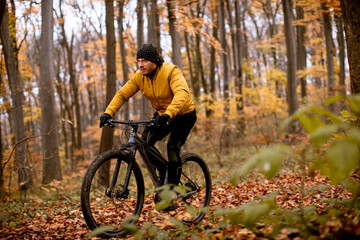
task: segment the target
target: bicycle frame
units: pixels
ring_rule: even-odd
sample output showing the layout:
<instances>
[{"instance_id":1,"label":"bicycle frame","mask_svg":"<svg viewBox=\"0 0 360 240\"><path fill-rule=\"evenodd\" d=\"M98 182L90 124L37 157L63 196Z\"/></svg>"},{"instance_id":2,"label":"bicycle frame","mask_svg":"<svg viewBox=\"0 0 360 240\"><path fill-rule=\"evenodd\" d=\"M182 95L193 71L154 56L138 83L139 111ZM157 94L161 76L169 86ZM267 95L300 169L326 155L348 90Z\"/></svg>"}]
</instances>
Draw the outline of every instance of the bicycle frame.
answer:
<instances>
[{"instance_id":1,"label":"bicycle frame","mask_svg":"<svg viewBox=\"0 0 360 240\"><path fill-rule=\"evenodd\" d=\"M128 186L130 178L132 166L134 161L136 161L135 156L137 151L139 151L148 172L155 187L159 187L161 184L146 153L145 149L154 156L162 162L166 168L168 163L166 159L152 147L147 144L137 133L138 129L138 124L144 123L148 123L152 120L142 121L121 121L109 120L108 125L112 126L116 123L125 124L133 128L129 138L127 144L123 145L121 149L128 150L131 156L131 161L128 165L124 184L122 192L117 195L121 196L126 193ZM116 184L117 178L118 173L120 169L121 160L118 160L114 171L109 189L106 193L106 195L111 196L111 193Z\"/></svg>"},{"instance_id":2,"label":"bicycle frame","mask_svg":"<svg viewBox=\"0 0 360 240\"><path fill-rule=\"evenodd\" d=\"M135 156L137 151L139 151L144 163L153 183L156 188L161 186L161 182L157 177L154 169L146 153L145 149L151 154L157 158L167 169L168 161L156 150L151 146L150 146L137 134L138 128L138 124L146 124L152 122L152 120L138 121L124 121L108 120L108 125L113 127L114 123L118 123L127 125L132 128L127 144L123 145L121 149L128 150L131 156L131 161L128 165L124 184L123 191L117 194L118 197L122 197L126 196L128 186L130 179L131 171L133 164L136 160ZM111 196L111 193L116 184L118 173L120 169L121 160L118 160L115 168L109 189L106 193L106 195ZM190 181L197 188L195 190L187 192L187 193L182 195L178 195L178 198L185 197L189 196L199 191L198 187L189 177L182 173L182 175ZM166 170L165 183L167 183L168 173Z\"/></svg>"}]
</instances>

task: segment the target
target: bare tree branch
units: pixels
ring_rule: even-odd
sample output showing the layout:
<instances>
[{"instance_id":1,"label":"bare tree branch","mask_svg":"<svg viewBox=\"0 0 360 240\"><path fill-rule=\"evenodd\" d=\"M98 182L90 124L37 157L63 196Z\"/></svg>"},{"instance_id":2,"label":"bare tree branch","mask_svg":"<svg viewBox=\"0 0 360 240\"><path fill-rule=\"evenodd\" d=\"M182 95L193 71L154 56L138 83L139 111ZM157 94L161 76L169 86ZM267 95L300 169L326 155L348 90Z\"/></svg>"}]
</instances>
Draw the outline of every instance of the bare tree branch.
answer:
<instances>
[{"instance_id":1,"label":"bare tree branch","mask_svg":"<svg viewBox=\"0 0 360 240\"><path fill-rule=\"evenodd\" d=\"M40 137L45 136L50 136L51 134L51 130L48 134L44 135L39 135L28 137L25 138L16 143L12 149L10 153L10 155L7 160L8 161L4 162L3 167L2 165L3 169L4 169L6 165L10 160L17 146L25 141Z\"/></svg>"}]
</instances>

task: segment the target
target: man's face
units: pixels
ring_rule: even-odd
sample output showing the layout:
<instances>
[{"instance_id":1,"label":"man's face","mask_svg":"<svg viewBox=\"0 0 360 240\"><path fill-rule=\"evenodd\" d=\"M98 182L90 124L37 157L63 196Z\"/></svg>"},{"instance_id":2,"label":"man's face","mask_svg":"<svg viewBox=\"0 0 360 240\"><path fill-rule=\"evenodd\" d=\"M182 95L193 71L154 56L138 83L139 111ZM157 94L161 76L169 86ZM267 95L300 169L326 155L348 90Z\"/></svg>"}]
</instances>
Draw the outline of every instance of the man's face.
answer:
<instances>
[{"instance_id":1,"label":"man's face","mask_svg":"<svg viewBox=\"0 0 360 240\"><path fill-rule=\"evenodd\" d=\"M144 75L150 74L151 73L155 70L157 65L154 63L150 61L143 58L139 58L137 61L140 72Z\"/></svg>"}]
</instances>

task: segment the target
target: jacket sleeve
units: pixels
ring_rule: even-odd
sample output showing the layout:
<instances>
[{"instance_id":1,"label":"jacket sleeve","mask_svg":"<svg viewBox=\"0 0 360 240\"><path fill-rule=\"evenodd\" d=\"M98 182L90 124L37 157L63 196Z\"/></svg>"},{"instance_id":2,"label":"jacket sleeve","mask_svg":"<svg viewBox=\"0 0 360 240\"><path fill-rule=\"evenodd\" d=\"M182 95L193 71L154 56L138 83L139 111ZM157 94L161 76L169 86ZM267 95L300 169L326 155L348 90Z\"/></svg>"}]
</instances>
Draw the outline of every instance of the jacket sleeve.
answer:
<instances>
[{"instance_id":1,"label":"jacket sleeve","mask_svg":"<svg viewBox=\"0 0 360 240\"><path fill-rule=\"evenodd\" d=\"M174 95L174 96L171 102L167 108L165 112L165 114L167 114L172 118L178 115L178 114L182 109L188 101L191 101L190 92L190 90L184 77L181 71L178 67L175 67L169 76L170 80L170 87Z\"/></svg>"},{"instance_id":2,"label":"jacket sleeve","mask_svg":"<svg viewBox=\"0 0 360 240\"><path fill-rule=\"evenodd\" d=\"M123 104L129 100L133 95L139 91L139 88L136 82L136 78L137 74L135 74L121 89L117 92L107 107L105 111L105 113L107 113L113 117L117 111L121 108Z\"/></svg>"}]
</instances>

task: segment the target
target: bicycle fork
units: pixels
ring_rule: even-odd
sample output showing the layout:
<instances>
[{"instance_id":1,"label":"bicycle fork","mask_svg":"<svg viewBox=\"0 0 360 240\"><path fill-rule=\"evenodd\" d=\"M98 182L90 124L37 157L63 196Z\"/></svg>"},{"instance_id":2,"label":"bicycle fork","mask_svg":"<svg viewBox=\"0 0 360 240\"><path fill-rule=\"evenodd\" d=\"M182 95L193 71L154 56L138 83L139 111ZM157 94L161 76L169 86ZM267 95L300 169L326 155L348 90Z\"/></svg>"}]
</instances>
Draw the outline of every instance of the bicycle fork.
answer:
<instances>
[{"instance_id":1,"label":"bicycle fork","mask_svg":"<svg viewBox=\"0 0 360 240\"><path fill-rule=\"evenodd\" d=\"M128 194L128 187L130 179L132 169L134 161L136 160L132 159L131 159L128 165L124 182L122 191L118 193L117 192L115 198L126 198ZM114 189L116 185L117 180L120 169L122 159L118 158L117 161L113 174L111 181L111 183L108 189L109 190L105 192L106 195L111 198L112 194L112 192Z\"/></svg>"}]
</instances>

